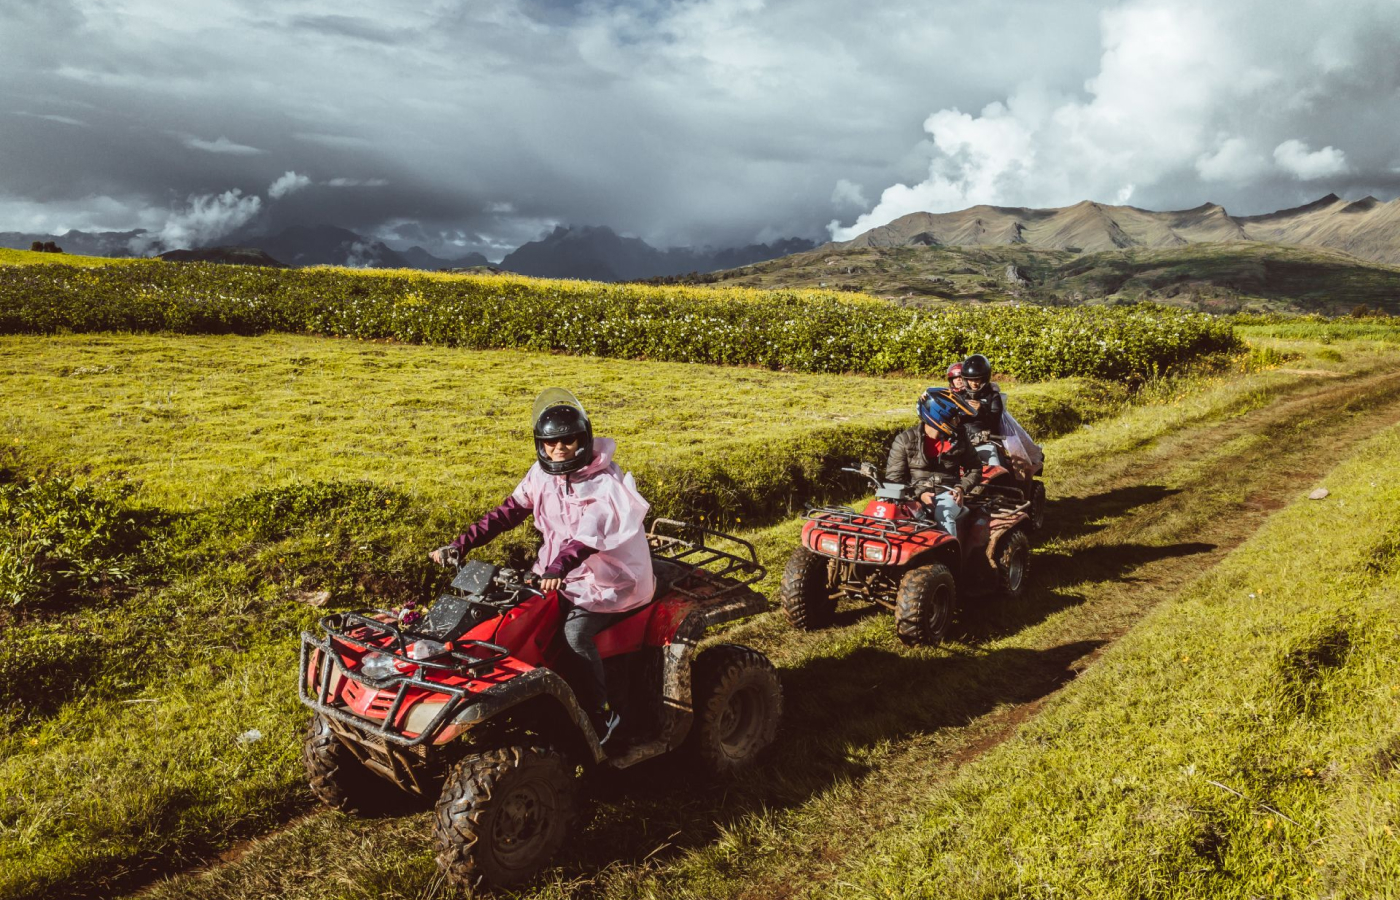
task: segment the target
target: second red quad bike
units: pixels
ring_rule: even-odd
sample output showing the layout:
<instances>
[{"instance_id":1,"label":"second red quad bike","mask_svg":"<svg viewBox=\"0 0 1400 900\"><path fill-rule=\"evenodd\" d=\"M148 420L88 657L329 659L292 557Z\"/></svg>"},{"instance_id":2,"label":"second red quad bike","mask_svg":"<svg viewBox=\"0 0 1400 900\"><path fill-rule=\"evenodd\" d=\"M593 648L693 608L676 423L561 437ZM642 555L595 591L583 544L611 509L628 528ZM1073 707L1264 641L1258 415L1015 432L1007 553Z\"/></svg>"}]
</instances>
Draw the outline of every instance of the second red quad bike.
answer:
<instances>
[{"instance_id":1,"label":"second red quad bike","mask_svg":"<svg viewBox=\"0 0 1400 900\"><path fill-rule=\"evenodd\" d=\"M781 605L791 624L809 631L829 625L842 596L880 604L895 611L897 636L907 645L935 645L947 635L960 597L996 593L1015 599L1023 595L1028 584L1033 503L1019 487L985 483L974 488L965 502L969 510L960 524L963 542L944 531L917 497L926 491L949 491L950 485L927 483L911 486L879 481L873 464L865 463L858 469L845 469L868 477L876 487L876 496L861 512L849 507L821 507L807 510L801 544L788 560L780 590Z\"/></svg>"},{"instance_id":2,"label":"second red quad bike","mask_svg":"<svg viewBox=\"0 0 1400 900\"><path fill-rule=\"evenodd\" d=\"M421 622L407 626L386 611L335 614L321 619L322 636L302 633L300 700L314 711L302 754L312 791L325 805L349 810L374 808L399 791L437 797L435 829L438 862L449 878L462 885L519 883L547 864L569 837L576 814L576 772L599 767L622 769L687 745L710 775L725 775L747 766L775 739L783 697L775 671L763 653L736 644L717 644L696 652L708 628L765 610L766 601L749 586L764 574L749 543L672 520L657 520L649 533L657 585L654 602L622 617L596 636L623 729L605 747L571 686L580 674L561 637L564 602L532 587L520 573L472 560L459 567L453 592L437 599Z\"/></svg>"}]
</instances>

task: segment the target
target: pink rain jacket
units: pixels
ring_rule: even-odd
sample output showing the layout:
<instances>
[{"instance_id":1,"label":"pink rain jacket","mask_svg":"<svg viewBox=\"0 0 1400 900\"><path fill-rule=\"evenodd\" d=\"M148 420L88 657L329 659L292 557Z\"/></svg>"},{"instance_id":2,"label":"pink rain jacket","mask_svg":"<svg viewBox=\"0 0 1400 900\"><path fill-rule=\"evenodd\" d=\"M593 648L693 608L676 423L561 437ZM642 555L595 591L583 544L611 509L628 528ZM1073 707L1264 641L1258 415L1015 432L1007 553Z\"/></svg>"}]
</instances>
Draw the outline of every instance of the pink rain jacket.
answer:
<instances>
[{"instance_id":1,"label":"pink rain jacket","mask_svg":"<svg viewBox=\"0 0 1400 900\"><path fill-rule=\"evenodd\" d=\"M656 589L644 522L649 505L637 490L631 473L624 474L612 458L617 446L612 439L594 438L592 461L584 468L567 476L549 475L535 462L510 498L533 513L535 526L544 538L534 570L541 575L570 541L595 550L567 575L562 590L573 604L592 612L619 612L637 608L650 602Z\"/></svg>"}]
</instances>

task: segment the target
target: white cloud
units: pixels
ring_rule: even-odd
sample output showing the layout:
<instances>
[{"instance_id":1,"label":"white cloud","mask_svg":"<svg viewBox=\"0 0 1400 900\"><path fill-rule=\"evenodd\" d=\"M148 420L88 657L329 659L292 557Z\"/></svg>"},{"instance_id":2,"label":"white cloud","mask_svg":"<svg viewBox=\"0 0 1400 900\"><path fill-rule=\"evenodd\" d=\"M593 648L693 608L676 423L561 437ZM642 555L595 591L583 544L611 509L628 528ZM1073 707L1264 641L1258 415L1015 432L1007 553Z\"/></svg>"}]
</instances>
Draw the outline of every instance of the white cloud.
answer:
<instances>
[{"instance_id":1,"label":"white cloud","mask_svg":"<svg viewBox=\"0 0 1400 900\"><path fill-rule=\"evenodd\" d=\"M381 178L359 179L340 177L329 179L325 184L331 187L339 188L354 187L381 187L389 184L388 180Z\"/></svg>"},{"instance_id":2,"label":"white cloud","mask_svg":"<svg viewBox=\"0 0 1400 900\"><path fill-rule=\"evenodd\" d=\"M160 229L133 239L131 243L132 252L141 255L168 250L200 247L208 245L252 220L262 208L262 199L256 195L243 195L239 189L232 189L219 194L190 196L184 208L170 213Z\"/></svg>"},{"instance_id":3,"label":"white cloud","mask_svg":"<svg viewBox=\"0 0 1400 900\"><path fill-rule=\"evenodd\" d=\"M1062 95L1030 80L974 115L954 107L937 110L923 123L930 140L925 179L895 184L883 191L876 205L847 227L836 221L828 227L834 240L845 240L914 211L950 211L981 203L1014 206L1062 206L1085 200L1193 205L1205 200L1203 187L1222 184L1237 197L1251 186L1275 184L1280 169L1303 181L1339 176L1351 170L1343 153L1330 145L1313 153L1297 139L1283 141L1270 160L1261 149L1299 131L1351 126L1317 102L1344 80L1352 92L1371 90L1400 97L1366 66L1367 39L1383 6L1366 2L1356 16L1340 16L1320 6L1292 12L1285 22L1266 0L1131 0L1102 12L1099 71L1085 82L1083 95ZM1328 47L1351 47L1347 53L1314 54L1311 50L1324 36Z\"/></svg>"},{"instance_id":4,"label":"white cloud","mask_svg":"<svg viewBox=\"0 0 1400 900\"><path fill-rule=\"evenodd\" d=\"M83 121L70 117L56 114L35 113L26 111L13 111L13 115L39 119L67 125L87 127L87 123Z\"/></svg>"},{"instance_id":5,"label":"white cloud","mask_svg":"<svg viewBox=\"0 0 1400 900\"><path fill-rule=\"evenodd\" d=\"M1297 179L1307 181L1336 176L1345 173L1348 169L1344 153L1331 146L1327 146L1317 151L1310 152L1306 144L1296 139L1290 139L1279 144L1275 149L1273 155L1279 167Z\"/></svg>"},{"instance_id":6,"label":"white cloud","mask_svg":"<svg viewBox=\"0 0 1400 900\"><path fill-rule=\"evenodd\" d=\"M1227 182L1252 180L1266 171L1269 164L1263 155L1255 150L1249 141L1240 137L1229 137L1221 142L1214 152L1203 153L1195 162L1195 168L1202 180L1210 182Z\"/></svg>"},{"instance_id":7,"label":"white cloud","mask_svg":"<svg viewBox=\"0 0 1400 900\"><path fill-rule=\"evenodd\" d=\"M308 176L299 174L294 171L288 170L271 183L268 189L268 196L273 199L279 199L285 196L310 186L312 182Z\"/></svg>"},{"instance_id":8,"label":"white cloud","mask_svg":"<svg viewBox=\"0 0 1400 900\"><path fill-rule=\"evenodd\" d=\"M840 208L854 207L863 209L869 205L862 189L859 185L843 178L838 180L831 196L832 204Z\"/></svg>"},{"instance_id":9,"label":"white cloud","mask_svg":"<svg viewBox=\"0 0 1400 900\"><path fill-rule=\"evenodd\" d=\"M182 138L182 143L188 148L216 154L237 155L257 155L266 152L258 148L233 142L222 136L213 141L208 141L191 135L187 135Z\"/></svg>"}]
</instances>

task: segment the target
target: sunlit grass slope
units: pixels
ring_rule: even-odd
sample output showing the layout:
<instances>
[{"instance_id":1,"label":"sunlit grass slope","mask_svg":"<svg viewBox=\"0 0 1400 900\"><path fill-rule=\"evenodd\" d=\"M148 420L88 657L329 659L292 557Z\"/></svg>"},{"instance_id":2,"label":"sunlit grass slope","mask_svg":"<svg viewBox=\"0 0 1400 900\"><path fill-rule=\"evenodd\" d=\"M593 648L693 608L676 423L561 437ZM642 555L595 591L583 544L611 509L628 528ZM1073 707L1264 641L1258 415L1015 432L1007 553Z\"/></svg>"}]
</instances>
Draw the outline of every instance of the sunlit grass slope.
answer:
<instances>
[{"instance_id":1,"label":"sunlit grass slope","mask_svg":"<svg viewBox=\"0 0 1400 900\"><path fill-rule=\"evenodd\" d=\"M1301 499L1309 485L1298 485L1298 499L1179 600L1157 610L1008 743L968 769L884 841L843 891L852 896L983 897L1392 897L1400 880L1400 618L1400 430L1391 428L1334 471L1324 482L1331 494L1323 501Z\"/></svg>"},{"instance_id":2,"label":"sunlit grass slope","mask_svg":"<svg viewBox=\"0 0 1400 900\"><path fill-rule=\"evenodd\" d=\"M52 264L87 267L128 264L135 260L83 256L64 253L50 253L0 248L0 266L26 266Z\"/></svg>"}]
</instances>

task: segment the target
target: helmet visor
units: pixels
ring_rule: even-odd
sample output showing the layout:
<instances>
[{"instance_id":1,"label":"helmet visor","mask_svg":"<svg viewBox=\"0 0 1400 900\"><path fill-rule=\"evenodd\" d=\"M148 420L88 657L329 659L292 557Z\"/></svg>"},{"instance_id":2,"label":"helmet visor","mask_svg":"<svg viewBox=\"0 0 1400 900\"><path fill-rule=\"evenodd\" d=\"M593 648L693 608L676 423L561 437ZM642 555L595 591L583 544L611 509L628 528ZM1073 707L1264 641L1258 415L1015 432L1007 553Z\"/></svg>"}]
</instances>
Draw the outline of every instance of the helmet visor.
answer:
<instances>
[{"instance_id":1,"label":"helmet visor","mask_svg":"<svg viewBox=\"0 0 1400 900\"><path fill-rule=\"evenodd\" d=\"M532 431L536 430L541 416L548 410L557 406L569 406L577 409L586 416L583 406L570 391L556 387L551 387L541 392L534 404L531 416L531 425Z\"/></svg>"}]
</instances>

